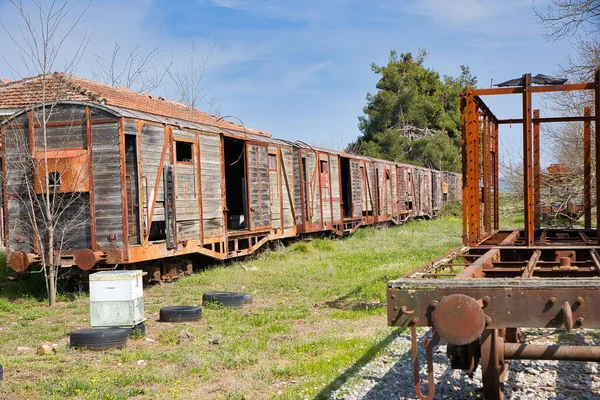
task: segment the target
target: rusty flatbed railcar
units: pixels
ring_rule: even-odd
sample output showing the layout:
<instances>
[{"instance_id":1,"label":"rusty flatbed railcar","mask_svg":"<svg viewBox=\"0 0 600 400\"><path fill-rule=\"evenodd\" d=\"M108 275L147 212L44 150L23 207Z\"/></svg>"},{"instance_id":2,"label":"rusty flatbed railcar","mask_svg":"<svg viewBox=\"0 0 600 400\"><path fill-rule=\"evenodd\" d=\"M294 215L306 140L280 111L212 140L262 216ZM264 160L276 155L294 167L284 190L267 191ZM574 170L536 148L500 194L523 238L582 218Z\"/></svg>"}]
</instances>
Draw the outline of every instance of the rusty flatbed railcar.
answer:
<instances>
[{"instance_id":1,"label":"rusty flatbed railcar","mask_svg":"<svg viewBox=\"0 0 600 400\"><path fill-rule=\"evenodd\" d=\"M17 272L38 271L41 263L39 236L28 222L31 216L23 202L24 188L46 176L51 178L52 194L58 196L77 194L68 211L76 227L57 256L61 266L77 272L108 268L139 268L147 270L151 280L170 280L192 270L192 256L199 254L221 260L251 254L270 241L319 232L333 232L341 236L351 233L361 226L382 223L402 223L409 217L434 216L441 206L440 189L448 179L461 180L457 175L318 148L302 143L276 139L264 132L246 128L163 99L152 98L127 90L60 74L48 76L48 88L59 87L63 92L53 94L58 100L43 106L34 101L39 95L39 76L0 88L0 104L28 106L2 123L4 181L3 185L4 239L10 266ZM47 144L42 143L44 125L40 123L45 107ZM45 150L49 160L48 171L41 167ZM43 185L35 189L35 196L42 196Z\"/></svg>"},{"instance_id":2,"label":"rusty flatbed railcar","mask_svg":"<svg viewBox=\"0 0 600 400\"><path fill-rule=\"evenodd\" d=\"M600 71L596 70L594 83L532 86L530 74L525 74L517 87L467 90L462 96L463 172L463 247L411 272L401 279L389 282L387 291L388 325L409 328L411 333L415 391L420 399L433 399L435 383L432 365L432 351L442 338L448 343L447 351L452 368L467 370L471 375L481 363L484 396L488 399L503 399L503 384L509 359L536 359L582 361L600 361L600 348L591 346L538 345L520 342L520 328L552 328L569 330L577 328L600 328L600 311L596 306L600 300L600 239L597 228L591 228L591 122L596 126L596 160L600 159ZM584 229L544 229L540 227L540 123L583 121L584 152ZM498 126L507 123L523 123L523 160L525 228L506 232L499 229ZM532 109L532 94L565 91L592 91L596 113L586 108L581 116L567 117L547 117ZM499 120L481 100L484 95L518 94L522 100L523 113L520 119ZM416 328L432 327L432 340L426 344L428 390L424 394L420 383ZM600 163L596 162L596 210L600 205ZM596 226L600 226L600 213L596 214Z\"/></svg>"}]
</instances>

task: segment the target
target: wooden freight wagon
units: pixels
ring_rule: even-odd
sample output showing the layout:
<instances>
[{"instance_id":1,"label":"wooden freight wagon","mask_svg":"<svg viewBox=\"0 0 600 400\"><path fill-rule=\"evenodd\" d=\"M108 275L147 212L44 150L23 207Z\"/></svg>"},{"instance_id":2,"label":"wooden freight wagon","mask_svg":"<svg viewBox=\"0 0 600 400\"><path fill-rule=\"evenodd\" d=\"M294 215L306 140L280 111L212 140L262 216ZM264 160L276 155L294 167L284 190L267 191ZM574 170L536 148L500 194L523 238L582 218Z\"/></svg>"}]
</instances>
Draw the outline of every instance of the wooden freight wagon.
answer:
<instances>
[{"instance_id":1,"label":"wooden freight wagon","mask_svg":"<svg viewBox=\"0 0 600 400\"><path fill-rule=\"evenodd\" d=\"M47 108L46 139L40 123L42 107L21 111L4 123L2 129L5 140L3 148L6 196L4 203L7 248L11 267L20 272L41 264L40 243L46 232L36 232L31 220L31 209L42 212L31 205L27 197L39 198L47 193L68 205L68 211L56 213L63 219L57 229L73 231L63 235L58 260L66 267L75 265L87 271L98 263L111 265L136 264L151 271L154 279L179 274L192 267L190 262L172 262L175 256L202 254L219 259L249 254L269 240L296 236L296 199L292 144L265 136L237 131L110 106L84 102L62 101ZM27 173L32 170L34 179Z\"/></svg>"}]
</instances>

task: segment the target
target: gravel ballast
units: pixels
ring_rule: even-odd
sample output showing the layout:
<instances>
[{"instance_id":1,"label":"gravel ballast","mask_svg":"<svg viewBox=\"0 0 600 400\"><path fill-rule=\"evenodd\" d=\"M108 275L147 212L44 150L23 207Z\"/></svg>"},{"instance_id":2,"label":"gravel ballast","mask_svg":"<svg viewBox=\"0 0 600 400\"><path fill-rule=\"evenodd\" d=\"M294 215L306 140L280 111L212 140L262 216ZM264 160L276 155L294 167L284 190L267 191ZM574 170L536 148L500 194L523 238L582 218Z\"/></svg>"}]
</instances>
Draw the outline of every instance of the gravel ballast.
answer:
<instances>
[{"instance_id":1,"label":"gravel ballast","mask_svg":"<svg viewBox=\"0 0 600 400\"><path fill-rule=\"evenodd\" d=\"M600 376L597 363L588 363L549 361L510 361L505 383L505 399L600 399ZM336 390L331 392L329 399L367 400L416 399L413 381L410 332L407 330L394 337L378 357L346 374L342 374L335 383ZM483 398L480 365L476 371L472 380L468 377L466 371L451 369L446 354L446 344L442 341L434 350L433 356L436 386L434 399L460 399ZM600 345L595 331L581 330L567 334L534 340L532 344L553 344L557 343L575 345L584 343L594 345ZM426 371L425 350L423 346L424 331L419 334L422 390L426 393ZM551 331L537 330L524 330L525 341L543 335Z\"/></svg>"}]
</instances>

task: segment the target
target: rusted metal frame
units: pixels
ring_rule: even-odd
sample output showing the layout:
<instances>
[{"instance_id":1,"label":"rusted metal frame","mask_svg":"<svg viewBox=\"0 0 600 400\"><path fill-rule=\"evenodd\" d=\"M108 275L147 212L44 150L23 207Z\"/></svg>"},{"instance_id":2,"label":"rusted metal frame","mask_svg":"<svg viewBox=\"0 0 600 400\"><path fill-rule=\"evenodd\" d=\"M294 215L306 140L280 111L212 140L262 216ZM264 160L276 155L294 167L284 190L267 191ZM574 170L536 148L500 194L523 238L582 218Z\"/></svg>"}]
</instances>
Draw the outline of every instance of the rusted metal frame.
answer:
<instances>
[{"instance_id":1,"label":"rusted metal frame","mask_svg":"<svg viewBox=\"0 0 600 400\"><path fill-rule=\"evenodd\" d=\"M596 249L590 249L590 253L596 269L597 274L600 275L600 257L598 254Z\"/></svg>"},{"instance_id":2,"label":"rusted metal frame","mask_svg":"<svg viewBox=\"0 0 600 400\"><path fill-rule=\"evenodd\" d=\"M123 242L123 248L124 260L129 260L129 234L128 211L127 185L126 176L127 176L125 154L125 138L124 119L120 117L118 124L119 149L120 155L120 173L121 195L122 206Z\"/></svg>"},{"instance_id":3,"label":"rusted metal frame","mask_svg":"<svg viewBox=\"0 0 600 400\"><path fill-rule=\"evenodd\" d=\"M167 125L164 125L164 139L162 152L161 157L157 171L156 179L155 183L153 196L149 215L147 224L148 226L148 231L143 241L144 246L148 245L150 231L154 213L160 182L162 176L162 172L164 165L167 150L169 149L170 137L170 132Z\"/></svg>"},{"instance_id":4,"label":"rusted metal frame","mask_svg":"<svg viewBox=\"0 0 600 400\"><path fill-rule=\"evenodd\" d=\"M55 127L72 126L85 125L86 123L85 118L84 120L74 121L76 120L66 121L56 121L48 122L44 125L47 127ZM105 118L103 119L98 119L94 120L94 124L113 123L118 123L119 118ZM11 126L14 128L18 128L22 129L25 128L25 124L16 124ZM32 127L39 128L43 126L43 124L38 122L34 122ZM29 111L28 114L32 112L33 111Z\"/></svg>"},{"instance_id":5,"label":"rusted metal frame","mask_svg":"<svg viewBox=\"0 0 600 400\"><path fill-rule=\"evenodd\" d=\"M90 227L91 249L96 252L99 249L97 244L96 233L95 201L94 178L93 169L92 132L91 115L89 106L86 106L85 111L86 137L86 141L88 153L87 157L88 169L88 176L90 188L88 195L89 195L90 221Z\"/></svg>"},{"instance_id":6,"label":"rusted metal frame","mask_svg":"<svg viewBox=\"0 0 600 400\"><path fill-rule=\"evenodd\" d=\"M0 183L3 189L3 205L3 237L5 248L6 253L10 254L9 226L8 205L7 179L6 150L6 138L7 130L6 126L0 126L0 137L2 160L1 164L2 170L2 180Z\"/></svg>"},{"instance_id":7,"label":"rusted metal frame","mask_svg":"<svg viewBox=\"0 0 600 400\"><path fill-rule=\"evenodd\" d=\"M525 246L534 246L534 228L533 195L533 167L532 144L533 140L532 135L532 124L531 120L532 116L531 99L531 74L524 74L523 77L524 84L523 89L523 100L522 104L524 121L523 126L523 174L524 196L524 224Z\"/></svg>"},{"instance_id":8,"label":"rusted metal frame","mask_svg":"<svg viewBox=\"0 0 600 400\"><path fill-rule=\"evenodd\" d=\"M540 228L541 222L541 216L540 212L541 208L541 200L540 196L541 178L540 151L540 123L533 121L533 167L534 171L533 182L534 182L533 187L534 191L533 195L534 201L534 228ZM538 108L537 110L533 110L533 119L539 118L540 112Z\"/></svg>"},{"instance_id":9,"label":"rusted metal frame","mask_svg":"<svg viewBox=\"0 0 600 400\"><path fill-rule=\"evenodd\" d=\"M148 200L147 193L148 187L146 178L146 188L144 191L143 159L142 161L142 141L141 134L146 121L140 120L136 120L137 126L136 137L137 143L136 156L138 167L138 179L139 185L138 189L140 206L138 207L140 236L140 243L143 243L143 238L149 228L147 225L148 217L147 213L148 209ZM143 206L145 201L145 207Z\"/></svg>"},{"instance_id":10,"label":"rusted metal frame","mask_svg":"<svg viewBox=\"0 0 600 400\"><path fill-rule=\"evenodd\" d=\"M493 268L493 264L495 261L499 261L500 256L500 252L499 248L492 248L480 257L469 266L459 273L456 277L457 279L466 278L484 278L484 270Z\"/></svg>"},{"instance_id":11,"label":"rusted metal frame","mask_svg":"<svg viewBox=\"0 0 600 400\"><path fill-rule=\"evenodd\" d=\"M531 278L533 275L534 270L538 262L541 255L541 251L540 249L536 249L534 253L530 258L526 267L523 272L521 276L521 278Z\"/></svg>"},{"instance_id":12,"label":"rusted metal frame","mask_svg":"<svg viewBox=\"0 0 600 400\"><path fill-rule=\"evenodd\" d=\"M499 120L498 119L495 115L480 97L474 94L473 98L479 110L480 109L483 113L483 114L487 116L490 121L495 124L497 124Z\"/></svg>"},{"instance_id":13,"label":"rusted metal frame","mask_svg":"<svg viewBox=\"0 0 600 400\"><path fill-rule=\"evenodd\" d=\"M594 89L593 83L579 83L577 84L549 85L543 85L532 87L530 92L535 93L558 92L566 91L583 90ZM473 94L477 96L497 95L512 94L521 94L524 92L523 87L505 87L501 88L477 89L472 90Z\"/></svg>"},{"instance_id":14,"label":"rusted metal frame","mask_svg":"<svg viewBox=\"0 0 600 400\"><path fill-rule=\"evenodd\" d=\"M555 123L574 122L578 122L593 121L594 117L590 116L572 116L568 117L554 117L532 118L532 123ZM519 124L523 123L523 119L521 118L507 119L498 120L498 124Z\"/></svg>"},{"instance_id":15,"label":"rusted metal frame","mask_svg":"<svg viewBox=\"0 0 600 400\"><path fill-rule=\"evenodd\" d=\"M462 189L462 231L463 245L469 245L468 227L469 213L469 191L467 170L468 168L467 154L468 150L468 127L466 115L467 113L467 107L471 105L467 101L467 96L461 94L461 140L462 168L461 172L462 176L462 183L461 181Z\"/></svg>"},{"instance_id":16,"label":"rusted metal frame","mask_svg":"<svg viewBox=\"0 0 600 400\"><path fill-rule=\"evenodd\" d=\"M494 190L494 230L500 230L499 215L499 192L500 194L499 185L499 154L498 127L497 123L492 123L493 149L494 156L493 161L493 168Z\"/></svg>"},{"instance_id":17,"label":"rusted metal frame","mask_svg":"<svg viewBox=\"0 0 600 400\"><path fill-rule=\"evenodd\" d=\"M594 104L595 108L594 112L595 122L595 148L596 170L596 231L598 244L600 244L600 212L597 210L600 210L600 138L600 69L596 69L594 75L595 79L594 86L595 90L594 95Z\"/></svg>"},{"instance_id":18,"label":"rusted metal frame","mask_svg":"<svg viewBox=\"0 0 600 400\"><path fill-rule=\"evenodd\" d=\"M290 204L290 209L292 214L293 220L293 224L296 225L296 217L295 210L289 183L288 181L287 172L285 166L285 161L282 156L281 157L281 164L285 183ZM293 149L289 149L292 156L292 161L293 159ZM302 175L302 173L300 170L300 175ZM301 198L303 198L302 195ZM281 155L281 151L280 154Z\"/></svg>"},{"instance_id":19,"label":"rusted metal frame","mask_svg":"<svg viewBox=\"0 0 600 400\"><path fill-rule=\"evenodd\" d=\"M451 279L419 279L407 278L389 282L387 291L388 325L407 327L415 324L413 319L418 318L416 326L433 326L432 304L446 296L461 294L477 299L487 298L484 313L490 317L485 327L490 329L503 329L511 327L552 328L562 328L566 323L563 313L563 308L572 311L573 327L596 329L600 327L600 317L594 305L600 300L600 285L595 279L585 278L568 278L560 277L527 279L515 278L504 278L462 279L458 277ZM403 310L415 310L407 315Z\"/></svg>"},{"instance_id":20,"label":"rusted metal frame","mask_svg":"<svg viewBox=\"0 0 600 400\"><path fill-rule=\"evenodd\" d=\"M525 343L505 343L503 351L505 359L512 360L546 360L569 361L592 362L600 362L600 346L587 345L578 346L562 345L558 344L552 345L540 345Z\"/></svg>"},{"instance_id":21,"label":"rusted metal frame","mask_svg":"<svg viewBox=\"0 0 600 400\"><path fill-rule=\"evenodd\" d=\"M467 217L468 225L468 245L473 245L477 244L479 236L480 210L479 171L479 125L477 109L473 99L472 93L469 91L466 98L467 104L466 127L467 141L466 145L467 149L467 166L468 196L467 203L468 213Z\"/></svg>"},{"instance_id":22,"label":"rusted metal frame","mask_svg":"<svg viewBox=\"0 0 600 400\"><path fill-rule=\"evenodd\" d=\"M483 217L483 228L485 233L489 233L491 230L491 206L490 202L491 198L490 186L491 182L490 158L491 154L489 121L486 115L483 115L482 133L483 143L482 155L483 179L483 210L484 208Z\"/></svg>"},{"instance_id":23,"label":"rusted metal frame","mask_svg":"<svg viewBox=\"0 0 600 400\"><path fill-rule=\"evenodd\" d=\"M591 210L592 206L591 199L591 121L584 121L583 139L584 159L584 225L585 229L591 229ZM584 107L584 116L591 117L591 107Z\"/></svg>"}]
</instances>

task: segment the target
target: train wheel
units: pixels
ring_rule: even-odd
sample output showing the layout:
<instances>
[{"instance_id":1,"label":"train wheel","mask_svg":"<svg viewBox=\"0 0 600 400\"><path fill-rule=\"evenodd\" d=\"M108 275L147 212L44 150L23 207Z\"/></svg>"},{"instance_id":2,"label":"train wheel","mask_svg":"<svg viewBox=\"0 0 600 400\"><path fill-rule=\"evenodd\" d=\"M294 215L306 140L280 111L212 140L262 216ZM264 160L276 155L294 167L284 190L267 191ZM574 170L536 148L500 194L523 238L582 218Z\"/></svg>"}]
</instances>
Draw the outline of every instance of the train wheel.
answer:
<instances>
[{"instance_id":1,"label":"train wheel","mask_svg":"<svg viewBox=\"0 0 600 400\"><path fill-rule=\"evenodd\" d=\"M495 329L485 329L481 336L481 355L482 377L484 397L489 400L504 400L504 379L507 365L504 359L504 337L501 330Z\"/></svg>"}]
</instances>

